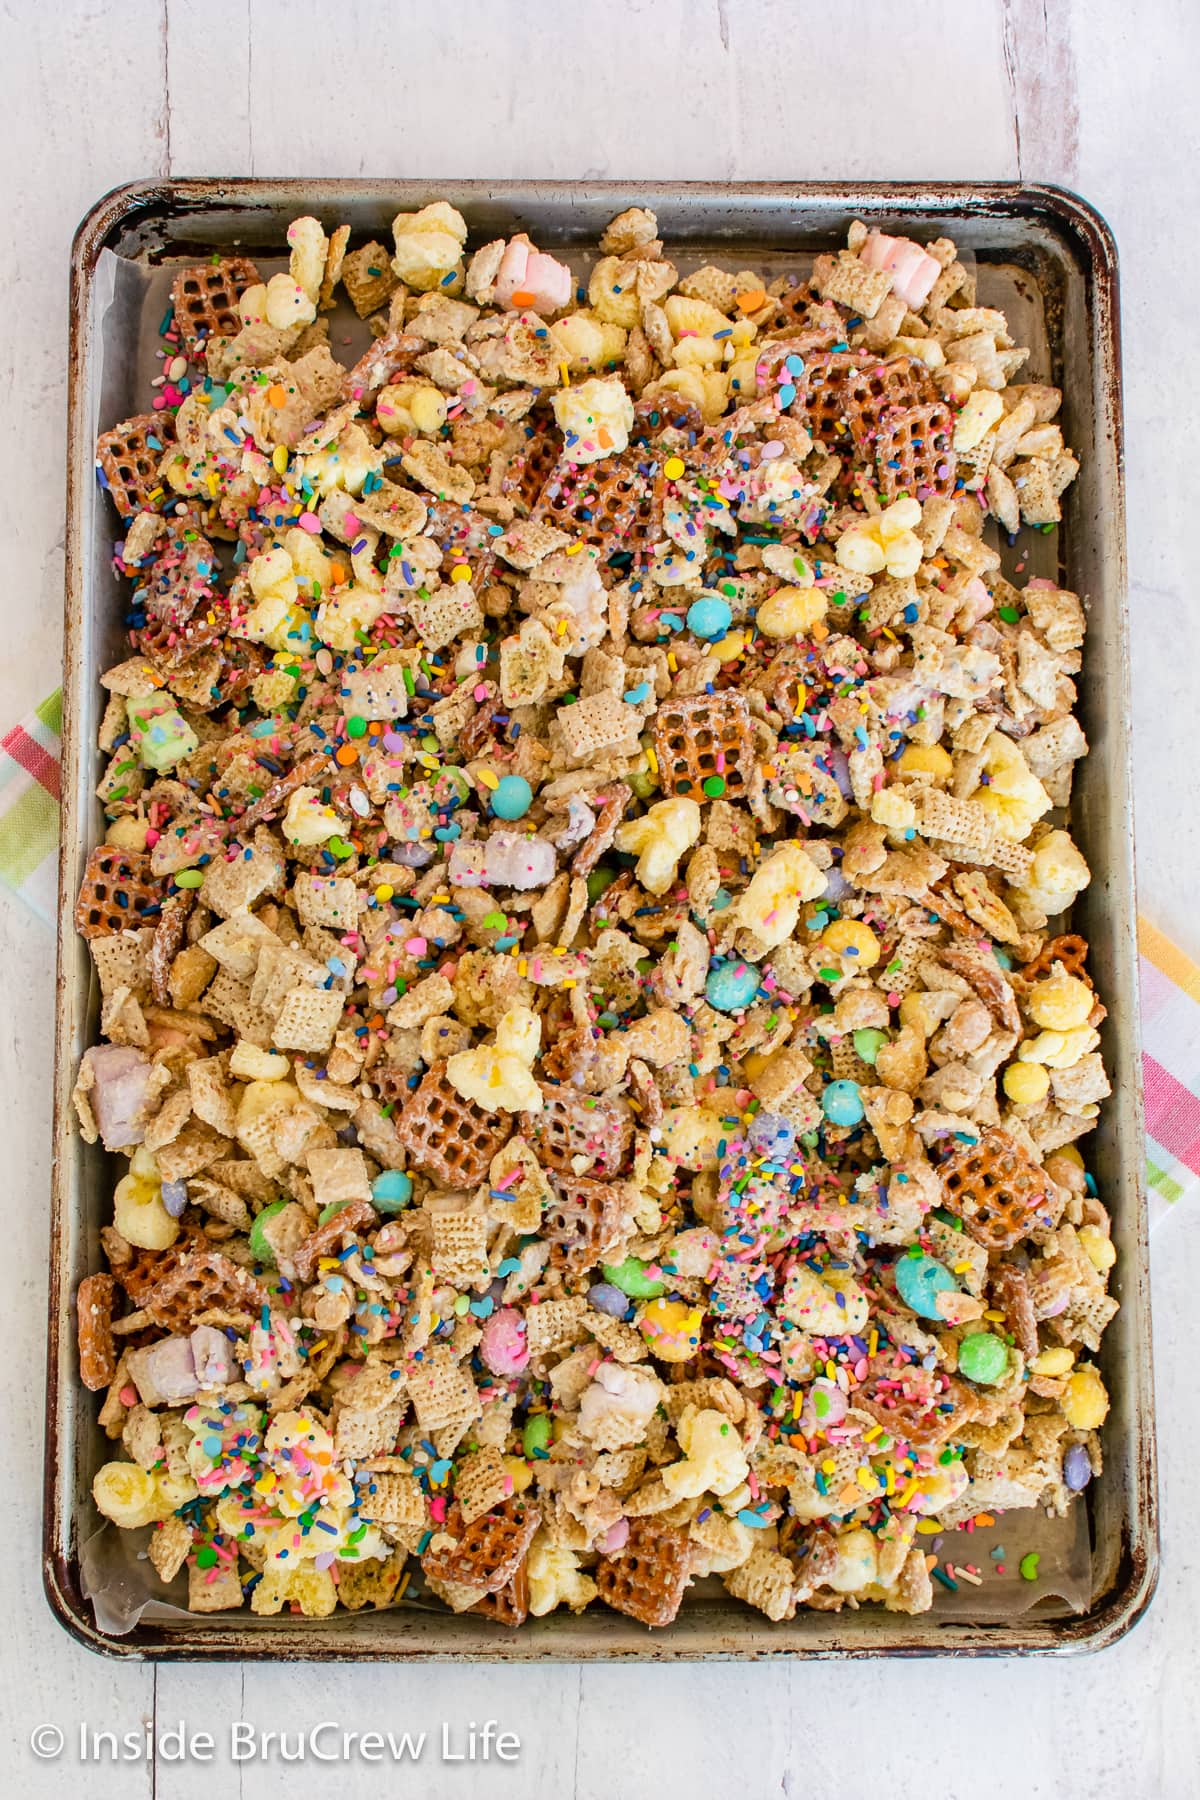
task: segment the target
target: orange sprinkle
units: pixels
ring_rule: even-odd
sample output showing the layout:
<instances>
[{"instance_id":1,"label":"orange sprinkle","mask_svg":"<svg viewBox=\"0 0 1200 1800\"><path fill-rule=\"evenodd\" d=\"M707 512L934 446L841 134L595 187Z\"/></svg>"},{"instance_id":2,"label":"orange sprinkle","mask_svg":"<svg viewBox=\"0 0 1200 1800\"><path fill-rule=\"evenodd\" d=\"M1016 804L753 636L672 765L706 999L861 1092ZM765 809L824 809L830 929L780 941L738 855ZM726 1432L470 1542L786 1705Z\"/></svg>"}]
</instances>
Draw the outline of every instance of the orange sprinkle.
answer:
<instances>
[{"instance_id":1,"label":"orange sprinkle","mask_svg":"<svg viewBox=\"0 0 1200 1800\"><path fill-rule=\"evenodd\" d=\"M382 1014L378 1014L367 1022L370 1029L382 1029L385 1024L385 1019Z\"/></svg>"},{"instance_id":2,"label":"orange sprinkle","mask_svg":"<svg viewBox=\"0 0 1200 1800\"><path fill-rule=\"evenodd\" d=\"M532 291L524 290L519 290L514 292L511 298L511 305L515 307L526 307L532 305L536 297Z\"/></svg>"},{"instance_id":3,"label":"orange sprinkle","mask_svg":"<svg viewBox=\"0 0 1200 1800\"><path fill-rule=\"evenodd\" d=\"M331 581L335 586L343 583L348 579L345 567L334 561L331 565Z\"/></svg>"},{"instance_id":4,"label":"orange sprinkle","mask_svg":"<svg viewBox=\"0 0 1200 1800\"><path fill-rule=\"evenodd\" d=\"M606 426L601 426L597 433L597 440L601 447L606 449L611 447L613 440L611 434Z\"/></svg>"},{"instance_id":5,"label":"orange sprinkle","mask_svg":"<svg viewBox=\"0 0 1200 1800\"><path fill-rule=\"evenodd\" d=\"M341 765L346 766L354 764L358 759L359 754L357 746L348 742L340 745L335 754L335 761Z\"/></svg>"},{"instance_id":6,"label":"orange sprinkle","mask_svg":"<svg viewBox=\"0 0 1200 1800\"><path fill-rule=\"evenodd\" d=\"M274 383L267 389L267 399L272 406L278 409L283 408L287 402L287 396L282 384Z\"/></svg>"},{"instance_id":7,"label":"orange sprinkle","mask_svg":"<svg viewBox=\"0 0 1200 1800\"><path fill-rule=\"evenodd\" d=\"M749 314L758 310L766 303L767 297L765 290L761 289L754 289L738 295L736 303L739 310L745 314Z\"/></svg>"}]
</instances>

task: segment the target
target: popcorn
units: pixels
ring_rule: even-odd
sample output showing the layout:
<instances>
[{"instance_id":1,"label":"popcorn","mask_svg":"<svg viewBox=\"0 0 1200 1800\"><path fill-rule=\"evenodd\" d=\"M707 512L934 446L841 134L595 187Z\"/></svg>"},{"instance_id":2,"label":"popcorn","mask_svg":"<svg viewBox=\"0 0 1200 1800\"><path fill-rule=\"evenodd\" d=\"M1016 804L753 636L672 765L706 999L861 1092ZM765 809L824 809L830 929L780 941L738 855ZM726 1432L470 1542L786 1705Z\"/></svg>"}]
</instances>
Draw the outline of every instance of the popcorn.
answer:
<instances>
[{"instance_id":1,"label":"popcorn","mask_svg":"<svg viewBox=\"0 0 1200 1800\"><path fill-rule=\"evenodd\" d=\"M467 235L466 223L459 212L445 202L439 201L426 206L414 214L398 213L392 223L395 245L392 267L398 278L419 293L446 287L448 277L457 275Z\"/></svg>"},{"instance_id":2,"label":"popcorn","mask_svg":"<svg viewBox=\"0 0 1200 1800\"><path fill-rule=\"evenodd\" d=\"M578 385L560 389L554 395L552 403L556 420L564 436L566 453L573 462L583 465L620 452L627 448L633 421L633 404L618 377L592 377Z\"/></svg>"},{"instance_id":3,"label":"popcorn","mask_svg":"<svg viewBox=\"0 0 1200 1800\"><path fill-rule=\"evenodd\" d=\"M75 909L100 986L100 1038L85 1051L73 1100L85 1138L121 1156L99 1237L111 1270L89 1272L77 1298L82 1377L127 1456L96 1476L96 1509L123 1530L157 1525L138 1581L187 1574L189 1607L311 1617L394 1602L407 1557L421 1595L504 1621L605 1602L664 1627L697 1575L776 1622L846 1601L918 1613L934 1603L917 1519L936 1532L986 1507L1060 1506L1109 1402L1090 1360L1113 1313L1114 1242L1078 1150L1109 1092L1083 939L1045 929L1090 879L1068 833L1046 826L1088 744L1070 709L1087 623L1080 599L1039 579L1011 587L985 524L1054 519L1076 463L1057 422L1058 390L1011 382L1025 355L944 240L925 248L860 225L797 286L710 265L679 279L644 208L613 220L586 281L522 233L468 248L463 218L442 200L395 220L396 254L307 215L291 223L287 272L265 279L242 257L191 272L175 289L193 372L159 407L100 435L97 461L119 514L134 653L105 673L96 796L105 818ZM342 292L376 335L351 369L340 320L308 329Z\"/></svg>"},{"instance_id":4,"label":"popcorn","mask_svg":"<svg viewBox=\"0 0 1200 1800\"><path fill-rule=\"evenodd\" d=\"M510 1008L497 1025L494 1044L452 1055L447 1062L447 1077L458 1093L489 1111L540 1112L546 1103L531 1070L537 1055L541 1032L540 1020L523 1004Z\"/></svg>"},{"instance_id":5,"label":"popcorn","mask_svg":"<svg viewBox=\"0 0 1200 1800\"><path fill-rule=\"evenodd\" d=\"M872 575L885 571L894 578L912 577L920 566L923 551L916 529L921 523L921 506L915 499L906 498L896 501L876 517L862 524L849 527L837 541L836 558L839 567L855 573Z\"/></svg>"},{"instance_id":6,"label":"popcorn","mask_svg":"<svg viewBox=\"0 0 1200 1800\"><path fill-rule=\"evenodd\" d=\"M678 797L654 803L645 814L618 827L614 840L617 849L638 856L637 875L640 882L652 894L664 894L674 881L680 856L699 838L702 820L699 804L687 797Z\"/></svg>"}]
</instances>

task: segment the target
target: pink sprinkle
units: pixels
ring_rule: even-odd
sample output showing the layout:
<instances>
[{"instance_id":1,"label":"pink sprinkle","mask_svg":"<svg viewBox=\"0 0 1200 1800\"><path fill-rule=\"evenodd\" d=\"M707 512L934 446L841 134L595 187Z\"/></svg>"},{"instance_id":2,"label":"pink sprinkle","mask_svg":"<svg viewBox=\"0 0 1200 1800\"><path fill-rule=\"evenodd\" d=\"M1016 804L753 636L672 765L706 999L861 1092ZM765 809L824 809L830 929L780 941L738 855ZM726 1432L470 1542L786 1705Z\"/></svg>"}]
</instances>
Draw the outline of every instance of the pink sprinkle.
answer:
<instances>
[{"instance_id":1,"label":"pink sprinkle","mask_svg":"<svg viewBox=\"0 0 1200 1800\"><path fill-rule=\"evenodd\" d=\"M321 530L321 522L318 516L312 511L306 511L301 513L297 521L300 527L311 534L318 534Z\"/></svg>"},{"instance_id":2,"label":"pink sprinkle","mask_svg":"<svg viewBox=\"0 0 1200 1800\"><path fill-rule=\"evenodd\" d=\"M417 957L423 956L427 948L427 939L421 936L416 936L406 941L404 948L410 954Z\"/></svg>"},{"instance_id":3,"label":"pink sprinkle","mask_svg":"<svg viewBox=\"0 0 1200 1800\"><path fill-rule=\"evenodd\" d=\"M488 698L488 689L485 684L481 683L475 686L473 690L473 697L476 702L482 702Z\"/></svg>"},{"instance_id":4,"label":"pink sprinkle","mask_svg":"<svg viewBox=\"0 0 1200 1800\"><path fill-rule=\"evenodd\" d=\"M119 1391L119 1398L122 1405L129 1407L136 1405L139 1397L136 1388L128 1384Z\"/></svg>"},{"instance_id":5,"label":"pink sprinkle","mask_svg":"<svg viewBox=\"0 0 1200 1800\"><path fill-rule=\"evenodd\" d=\"M358 516L352 512L347 512L344 517L344 527L347 532L351 534L357 533L360 527L360 520Z\"/></svg>"},{"instance_id":6,"label":"pink sprinkle","mask_svg":"<svg viewBox=\"0 0 1200 1800\"><path fill-rule=\"evenodd\" d=\"M158 831L151 828L146 831L145 838L146 847L150 848L159 841L161 835Z\"/></svg>"}]
</instances>

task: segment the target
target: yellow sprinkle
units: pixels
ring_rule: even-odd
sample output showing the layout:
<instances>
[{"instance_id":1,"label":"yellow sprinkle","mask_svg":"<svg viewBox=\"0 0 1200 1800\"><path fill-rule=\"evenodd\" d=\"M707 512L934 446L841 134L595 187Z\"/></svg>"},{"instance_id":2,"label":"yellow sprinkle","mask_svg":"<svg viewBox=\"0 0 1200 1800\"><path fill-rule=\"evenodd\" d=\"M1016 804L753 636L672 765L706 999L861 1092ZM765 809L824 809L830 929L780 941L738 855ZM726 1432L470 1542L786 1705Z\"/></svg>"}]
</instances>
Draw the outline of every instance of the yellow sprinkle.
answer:
<instances>
[{"instance_id":1,"label":"yellow sprinkle","mask_svg":"<svg viewBox=\"0 0 1200 1800\"><path fill-rule=\"evenodd\" d=\"M898 1504L900 1508L906 1508L912 1499L919 1491L919 1484L915 1481L911 1481L900 1496Z\"/></svg>"},{"instance_id":2,"label":"yellow sprinkle","mask_svg":"<svg viewBox=\"0 0 1200 1800\"><path fill-rule=\"evenodd\" d=\"M580 553L584 547L582 541L567 546L565 553L569 556L573 556Z\"/></svg>"},{"instance_id":3,"label":"yellow sprinkle","mask_svg":"<svg viewBox=\"0 0 1200 1800\"><path fill-rule=\"evenodd\" d=\"M393 897L394 889L392 885L386 882L381 884L374 890L374 896L381 904L385 903Z\"/></svg>"},{"instance_id":4,"label":"yellow sprinkle","mask_svg":"<svg viewBox=\"0 0 1200 1800\"><path fill-rule=\"evenodd\" d=\"M868 1470L860 1467L856 1473L856 1478L859 1484L865 1491L874 1492L877 1485Z\"/></svg>"},{"instance_id":5,"label":"yellow sprinkle","mask_svg":"<svg viewBox=\"0 0 1200 1800\"><path fill-rule=\"evenodd\" d=\"M559 368L561 382L564 387L571 386L568 365L566 361L560 361Z\"/></svg>"},{"instance_id":6,"label":"yellow sprinkle","mask_svg":"<svg viewBox=\"0 0 1200 1800\"><path fill-rule=\"evenodd\" d=\"M564 990L574 989L577 985L575 978L568 978L563 981L561 985Z\"/></svg>"},{"instance_id":7,"label":"yellow sprinkle","mask_svg":"<svg viewBox=\"0 0 1200 1800\"><path fill-rule=\"evenodd\" d=\"M827 1378L832 1381L836 1381L837 1371L837 1365L832 1359L826 1362L825 1373Z\"/></svg>"},{"instance_id":8,"label":"yellow sprinkle","mask_svg":"<svg viewBox=\"0 0 1200 1800\"><path fill-rule=\"evenodd\" d=\"M876 1424L867 1431L863 1433L863 1442L872 1442L882 1434L883 1429L881 1425Z\"/></svg>"},{"instance_id":9,"label":"yellow sprinkle","mask_svg":"<svg viewBox=\"0 0 1200 1800\"><path fill-rule=\"evenodd\" d=\"M823 1473L828 1474L834 1473L836 1469L836 1463L831 1457L822 1462L821 1467Z\"/></svg>"},{"instance_id":10,"label":"yellow sprinkle","mask_svg":"<svg viewBox=\"0 0 1200 1800\"><path fill-rule=\"evenodd\" d=\"M677 661L674 652L668 652L668 667L672 673L677 672Z\"/></svg>"},{"instance_id":11,"label":"yellow sprinkle","mask_svg":"<svg viewBox=\"0 0 1200 1800\"><path fill-rule=\"evenodd\" d=\"M518 972L520 976L524 977L527 972L527 960L522 958L518 966Z\"/></svg>"},{"instance_id":12,"label":"yellow sprinkle","mask_svg":"<svg viewBox=\"0 0 1200 1800\"><path fill-rule=\"evenodd\" d=\"M990 1321L1002 1321L1005 1317L1004 1311L992 1309L985 1312L983 1316Z\"/></svg>"},{"instance_id":13,"label":"yellow sprinkle","mask_svg":"<svg viewBox=\"0 0 1200 1800\"><path fill-rule=\"evenodd\" d=\"M669 480L676 480L685 473L685 463L679 457L669 457L664 464L664 473Z\"/></svg>"},{"instance_id":14,"label":"yellow sprinkle","mask_svg":"<svg viewBox=\"0 0 1200 1800\"><path fill-rule=\"evenodd\" d=\"M469 582L471 578L471 572L469 566L465 563L458 563L452 568L450 578L452 582Z\"/></svg>"},{"instance_id":15,"label":"yellow sprinkle","mask_svg":"<svg viewBox=\"0 0 1200 1800\"><path fill-rule=\"evenodd\" d=\"M564 619L560 619L557 623L556 629L558 634L562 635L566 633L568 629L568 622Z\"/></svg>"},{"instance_id":16,"label":"yellow sprinkle","mask_svg":"<svg viewBox=\"0 0 1200 1800\"><path fill-rule=\"evenodd\" d=\"M282 474L288 469L288 449L286 445L281 444L276 446L272 453L272 466L277 473Z\"/></svg>"},{"instance_id":17,"label":"yellow sprinkle","mask_svg":"<svg viewBox=\"0 0 1200 1800\"><path fill-rule=\"evenodd\" d=\"M870 1334L868 1346L868 1354L869 1358L873 1357L876 1353L878 1345L878 1332L873 1328Z\"/></svg>"},{"instance_id":18,"label":"yellow sprinkle","mask_svg":"<svg viewBox=\"0 0 1200 1800\"><path fill-rule=\"evenodd\" d=\"M923 1535L936 1535L942 1528L940 1521L932 1519L919 1519L916 1525L916 1533Z\"/></svg>"},{"instance_id":19,"label":"yellow sprinkle","mask_svg":"<svg viewBox=\"0 0 1200 1800\"><path fill-rule=\"evenodd\" d=\"M963 1261L953 1266L953 1273L960 1274L970 1272L972 1265L969 1261Z\"/></svg>"},{"instance_id":20,"label":"yellow sprinkle","mask_svg":"<svg viewBox=\"0 0 1200 1800\"><path fill-rule=\"evenodd\" d=\"M325 1270L335 1269L340 1267L339 1259L335 1258L323 1258L318 1260L318 1268Z\"/></svg>"},{"instance_id":21,"label":"yellow sprinkle","mask_svg":"<svg viewBox=\"0 0 1200 1800\"><path fill-rule=\"evenodd\" d=\"M478 782L492 791L498 789L499 781L495 774L489 769L482 769L477 772Z\"/></svg>"},{"instance_id":22,"label":"yellow sprinkle","mask_svg":"<svg viewBox=\"0 0 1200 1800\"><path fill-rule=\"evenodd\" d=\"M655 774L659 773L659 767L656 754L653 747L647 747L645 754L651 772Z\"/></svg>"}]
</instances>

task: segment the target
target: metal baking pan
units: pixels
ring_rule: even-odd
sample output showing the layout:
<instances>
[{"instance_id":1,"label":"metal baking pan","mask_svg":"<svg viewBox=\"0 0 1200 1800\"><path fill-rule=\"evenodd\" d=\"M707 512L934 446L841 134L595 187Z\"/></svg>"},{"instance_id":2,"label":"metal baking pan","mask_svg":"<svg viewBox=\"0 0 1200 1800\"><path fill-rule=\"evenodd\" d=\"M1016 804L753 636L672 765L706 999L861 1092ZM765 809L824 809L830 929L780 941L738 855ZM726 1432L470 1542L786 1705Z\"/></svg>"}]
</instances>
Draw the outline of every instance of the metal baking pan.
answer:
<instances>
[{"instance_id":1,"label":"metal baking pan","mask_svg":"<svg viewBox=\"0 0 1200 1800\"><path fill-rule=\"evenodd\" d=\"M63 1625L88 1647L126 1658L693 1659L725 1657L1065 1653L1101 1647L1124 1635L1147 1607L1157 1581L1158 1541L1133 875L1125 548L1116 249L1106 224L1088 204L1059 189L1010 185L650 184L219 180L133 183L104 197L81 223L72 252L61 871L43 1572L48 1601ZM466 215L474 241L525 227L547 248L581 258L613 214L634 203L654 207L669 253L683 261L721 259L769 273L805 268L813 251L840 243L851 218L929 238L946 233L977 260L980 296L1008 308L1017 340L1036 346L1029 373L1064 387L1064 432L1083 462L1057 533L1022 533L1025 574L1048 574L1086 597L1091 617L1080 709L1092 750L1077 779L1072 824L1094 873L1074 920L1091 941L1094 972L1109 1008L1103 1047L1115 1090L1090 1149L1101 1192L1113 1213L1120 1311L1104 1338L1103 1365L1114 1403L1105 1430L1105 1475L1087 1491L1083 1613L1050 1598L1001 1618L979 1605L986 1588L939 1598L931 1614L907 1619L872 1608L772 1624L722 1594L689 1596L675 1625L657 1635L602 1607L577 1618L559 1613L510 1634L481 1619L406 1608L313 1621L233 1615L142 1622L121 1638L99 1631L81 1581L80 1546L95 1525L90 1479L106 1452L93 1400L78 1383L72 1301L79 1279L98 1266L98 1232L112 1193L111 1159L80 1142L69 1101L78 1058L94 1034L98 1000L85 946L72 931L73 905L87 852L101 832L94 739L101 698L96 674L122 654L122 604L109 559L115 524L93 478L95 433L143 407L170 264L240 247L264 257L283 256L287 221L304 211L385 239L393 214L447 196Z\"/></svg>"}]
</instances>

